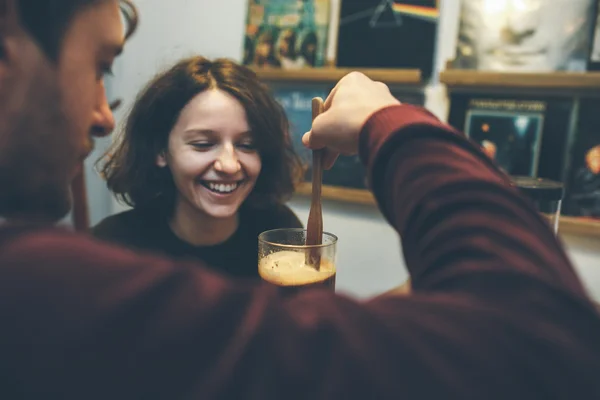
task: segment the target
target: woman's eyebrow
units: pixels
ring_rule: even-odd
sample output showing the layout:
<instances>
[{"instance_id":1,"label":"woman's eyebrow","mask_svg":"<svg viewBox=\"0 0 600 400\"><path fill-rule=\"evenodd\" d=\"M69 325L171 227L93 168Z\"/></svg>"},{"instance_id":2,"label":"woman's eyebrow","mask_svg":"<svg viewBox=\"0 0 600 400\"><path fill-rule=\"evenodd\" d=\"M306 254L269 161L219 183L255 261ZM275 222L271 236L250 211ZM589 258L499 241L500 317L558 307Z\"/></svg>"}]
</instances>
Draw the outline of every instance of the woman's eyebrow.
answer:
<instances>
[{"instance_id":1,"label":"woman's eyebrow","mask_svg":"<svg viewBox=\"0 0 600 400\"><path fill-rule=\"evenodd\" d=\"M185 134L190 136L197 135L201 135L214 136L218 134L214 130L201 128L192 127L184 130Z\"/></svg>"},{"instance_id":2,"label":"woman's eyebrow","mask_svg":"<svg viewBox=\"0 0 600 400\"><path fill-rule=\"evenodd\" d=\"M218 132L212 129L198 128L192 127L184 130L185 137L204 136L211 137L218 137L223 136ZM232 135L235 138L252 138L254 133L250 130L245 130L237 132Z\"/></svg>"}]
</instances>

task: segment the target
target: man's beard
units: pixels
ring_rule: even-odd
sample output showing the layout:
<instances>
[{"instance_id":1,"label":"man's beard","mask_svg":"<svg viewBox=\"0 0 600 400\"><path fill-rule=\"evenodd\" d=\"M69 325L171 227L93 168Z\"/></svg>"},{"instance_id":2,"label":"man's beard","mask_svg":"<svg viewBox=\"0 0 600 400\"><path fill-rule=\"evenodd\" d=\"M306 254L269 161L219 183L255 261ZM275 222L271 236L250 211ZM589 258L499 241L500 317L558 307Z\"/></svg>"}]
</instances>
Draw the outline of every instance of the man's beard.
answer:
<instances>
[{"instance_id":1,"label":"man's beard","mask_svg":"<svg viewBox=\"0 0 600 400\"><path fill-rule=\"evenodd\" d=\"M53 223L61 219L68 214L72 204L70 192L67 186L63 185L54 185L50 184L33 187L22 185L17 180L12 177L0 176L0 186L9 187L4 185L10 185L11 189L8 193L4 193L0 194L0 215L7 219L24 220L33 220L41 222Z\"/></svg>"},{"instance_id":2,"label":"man's beard","mask_svg":"<svg viewBox=\"0 0 600 400\"><path fill-rule=\"evenodd\" d=\"M34 77L24 83L15 83L16 103L8 103L4 109L6 113L3 129L0 133L4 137L0 142L0 215L7 219L30 219L51 222L58 221L69 212L71 204L70 184L74 157L73 137L65 114L62 109L60 92L53 69L49 66L41 65Z\"/></svg>"}]
</instances>

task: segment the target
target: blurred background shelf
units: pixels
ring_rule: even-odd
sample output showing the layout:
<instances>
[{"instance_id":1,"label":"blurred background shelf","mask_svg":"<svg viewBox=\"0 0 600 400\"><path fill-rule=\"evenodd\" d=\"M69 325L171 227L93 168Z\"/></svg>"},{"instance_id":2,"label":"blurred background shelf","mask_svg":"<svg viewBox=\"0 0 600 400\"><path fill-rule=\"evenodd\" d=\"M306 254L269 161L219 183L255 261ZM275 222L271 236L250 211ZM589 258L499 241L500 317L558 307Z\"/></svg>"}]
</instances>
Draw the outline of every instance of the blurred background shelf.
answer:
<instances>
[{"instance_id":1,"label":"blurred background shelf","mask_svg":"<svg viewBox=\"0 0 600 400\"><path fill-rule=\"evenodd\" d=\"M584 93L600 95L600 73L596 72L577 73L573 72L531 73L519 73L491 72L467 70L448 69L440 73L440 82L446 85L449 90L488 90L492 89L512 91L521 91L550 92L572 96L576 93Z\"/></svg>"},{"instance_id":2,"label":"blurred background shelf","mask_svg":"<svg viewBox=\"0 0 600 400\"><path fill-rule=\"evenodd\" d=\"M370 191L363 189L356 189L325 185L324 185L322 187L322 197L326 199L339 201L356 203L366 205L375 205L376 203L374 197ZM304 182L299 185L296 190L296 193L303 195L310 195L312 190L312 186L310 182Z\"/></svg>"},{"instance_id":3,"label":"blurred background shelf","mask_svg":"<svg viewBox=\"0 0 600 400\"><path fill-rule=\"evenodd\" d=\"M587 219L580 217L572 217L562 216L560 220L559 229L559 233L563 234L567 234L579 236L583 236L600 238L600 220Z\"/></svg>"},{"instance_id":4,"label":"blurred background shelf","mask_svg":"<svg viewBox=\"0 0 600 400\"><path fill-rule=\"evenodd\" d=\"M416 69L353 69L324 67L326 68L311 68L291 70L271 68L272 69L253 68L254 72L258 75L260 79L266 82L294 82L317 83L334 83L350 72L355 71L360 71L369 77L374 80L383 82L389 85L418 85L422 83L421 71Z\"/></svg>"}]
</instances>

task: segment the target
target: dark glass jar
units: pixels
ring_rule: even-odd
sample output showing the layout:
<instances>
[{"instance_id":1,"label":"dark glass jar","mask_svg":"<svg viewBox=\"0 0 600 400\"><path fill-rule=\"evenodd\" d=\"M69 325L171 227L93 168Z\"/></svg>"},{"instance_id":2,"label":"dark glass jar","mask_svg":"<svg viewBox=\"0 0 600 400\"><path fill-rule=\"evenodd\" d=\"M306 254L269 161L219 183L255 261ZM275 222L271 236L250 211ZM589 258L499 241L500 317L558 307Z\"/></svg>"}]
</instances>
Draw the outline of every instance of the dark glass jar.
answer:
<instances>
[{"instance_id":1,"label":"dark glass jar","mask_svg":"<svg viewBox=\"0 0 600 400\"><path fill-rule=\"evenodd\" d=\"M564 187L563 183L547 179L518 176L511 177L515 186L527 197L533 202L539 212L548 217L555 233L558 233L559 223L560 218L562 201L564 193Z\"/></svg>"}]
</instances>

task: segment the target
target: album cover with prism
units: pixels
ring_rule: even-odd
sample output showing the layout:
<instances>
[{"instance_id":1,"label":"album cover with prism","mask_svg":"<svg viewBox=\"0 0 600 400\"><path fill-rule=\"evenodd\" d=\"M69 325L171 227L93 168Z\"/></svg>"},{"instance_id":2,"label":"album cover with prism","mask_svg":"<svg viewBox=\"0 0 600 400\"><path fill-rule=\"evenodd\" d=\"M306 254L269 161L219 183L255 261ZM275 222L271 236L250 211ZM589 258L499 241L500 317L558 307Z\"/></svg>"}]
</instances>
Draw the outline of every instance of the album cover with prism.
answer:
<instances>
[{"instance_id":1,"label":"album cover with prism","mask_svg":"<svg viewBox=\"0 0 600 400\"><path fill-rule=\"evenodd\" d=\"M430 77L433 67L439 12L439 0L343 0L341 4L336 62L338 67L359 68L384 68L419 69L425 77Z\"/></svg>"}]
</instances>

